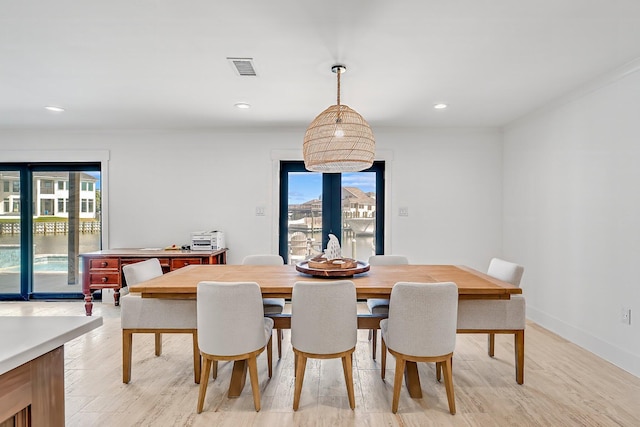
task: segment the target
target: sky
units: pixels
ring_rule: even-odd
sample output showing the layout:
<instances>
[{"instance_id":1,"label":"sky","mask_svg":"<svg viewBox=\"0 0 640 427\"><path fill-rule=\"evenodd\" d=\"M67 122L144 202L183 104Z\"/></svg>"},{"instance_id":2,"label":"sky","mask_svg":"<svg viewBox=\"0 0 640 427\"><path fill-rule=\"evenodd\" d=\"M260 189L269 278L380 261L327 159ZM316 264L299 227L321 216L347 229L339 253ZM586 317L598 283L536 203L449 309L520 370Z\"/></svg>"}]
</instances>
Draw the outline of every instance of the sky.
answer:
<instances>
[{"instance_id":1,"label":"sky","mask_svg":"<svg viewBox=\"0 0 640 427\"><path fill-rule=\"evenodd\" d=\"M291 172L289 175L289 183L288 204L300 204L313 199L319 199L322 192L322 174L315 172ZM342 173L342 186L358 187L365 192L375 192L375 172L354 172L352 173Z\"/></svg>"},{"instance_id":2,"label":"sky","mask_svg":"<svg viewBox=\"0 0 640 427\"><path fill-rule=\"evenodd\" d=\"M89 175L90 175L97 179L96 184L96 189L99 190L100 190L101 186L101 173L98 171L88 171L84 173L86 173Z\"/></svg>"}]
</instances>

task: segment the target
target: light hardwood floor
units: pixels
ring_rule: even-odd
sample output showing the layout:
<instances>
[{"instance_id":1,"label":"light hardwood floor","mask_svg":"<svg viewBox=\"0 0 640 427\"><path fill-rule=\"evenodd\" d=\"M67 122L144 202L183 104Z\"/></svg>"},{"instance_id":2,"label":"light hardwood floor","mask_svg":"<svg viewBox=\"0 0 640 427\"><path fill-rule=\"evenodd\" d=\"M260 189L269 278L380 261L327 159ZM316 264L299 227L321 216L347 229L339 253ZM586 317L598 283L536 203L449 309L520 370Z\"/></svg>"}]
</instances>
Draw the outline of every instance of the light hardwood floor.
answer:
<instances>
[{"instance_id":1,"label":"light hardwood floor","mask_svg":"<svg viewBox=\"0 0 640 427\"><path fill-rule=\"evenodd\" d=\"M525 385L515 383L512 339L507 336L496 336L496 358L486 356L486 335L458 335L453 368L457 415L449 415L444 384L436 382L434 365L420 364L423 399L411 399L403 386L398 414L390 413L395 359L388 355L387 382L380 380L380 364L371 359L367 331L360 331L354 361L356 408L350 411L340 360L310 360L307 366L299 411L292 410L294 384L292 352L286 330L282 360L275 364L273 378L268 380L265 353L259 357L259 372L263 410L255 412L248 378L242 395L234 400L226 397L231 368L231 363L221 363L217 380L210 381L203 414L196 414L198 387L193 381L190 336L184 334L164 335L163 355L155 357L152 334L134 335L132 379L130 385L121 382L121 335L119 309L111 304L97 302L93 313L104 318L104 326L65 344L66 426L333 426L591 426L640 426L640 379L532 323L527 324L526 342ZM0 315L81 315L84 311L82 302L0 302Z\"/></svg>"}]
</instances>

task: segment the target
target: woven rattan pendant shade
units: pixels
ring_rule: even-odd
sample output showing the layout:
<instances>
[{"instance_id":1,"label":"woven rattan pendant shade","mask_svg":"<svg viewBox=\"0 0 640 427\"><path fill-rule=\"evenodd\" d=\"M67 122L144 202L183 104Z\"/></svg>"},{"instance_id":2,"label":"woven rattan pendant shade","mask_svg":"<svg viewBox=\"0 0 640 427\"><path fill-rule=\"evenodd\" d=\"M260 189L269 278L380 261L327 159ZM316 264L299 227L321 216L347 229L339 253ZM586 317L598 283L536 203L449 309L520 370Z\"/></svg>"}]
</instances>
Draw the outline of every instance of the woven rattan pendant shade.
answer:
<instances>
[{"instance_id":1,"label":"woven rattan pendant shade","mask_svg":"<svg viewBox=\"0 0 640 427\"><path fill-rule=\"evenodd\" d=\"M342 66L335 66L331 69L338 74L338 92L337 105L330 106L316 117L306 130L303 147L303 155L306 169L312 171L331 173L358 171L366 169L372 166L375 154L375 142L372 130L364 118L357 112L345 105L340 105L340 73L346 69Z\"/></svg>"}]
</instances>

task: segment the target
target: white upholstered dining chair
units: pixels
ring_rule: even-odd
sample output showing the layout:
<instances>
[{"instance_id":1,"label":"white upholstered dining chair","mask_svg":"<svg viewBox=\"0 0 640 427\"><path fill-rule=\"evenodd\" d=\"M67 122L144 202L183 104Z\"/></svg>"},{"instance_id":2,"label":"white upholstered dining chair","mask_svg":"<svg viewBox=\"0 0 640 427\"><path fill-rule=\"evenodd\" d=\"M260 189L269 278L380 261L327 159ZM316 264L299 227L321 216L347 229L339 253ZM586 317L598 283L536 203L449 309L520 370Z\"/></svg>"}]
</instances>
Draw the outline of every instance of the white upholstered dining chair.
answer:
<instances>
[{"instance_id":1,"label":"white upholstered dining chair","mask_svg":"<svg viewBox=\"0 0 640 427\"><path fill-rule=\"evenodd\" d=\"M153 333L155 337L155 356L160 356L162 349L162 333L190 333L193 338L193 352L194 380L197 384L200 380L200 358L197 343L196 314L196 302L192 300L160 299L154 298L142 298L140 294L130 292L120 298L122 337L123 376L123 383L129 383L131 377L133 333ZM127 284L129 286L161 276L163 272L159 261L156 257L147 260L123 266L122 270Z\"/></svg>"},{"instance_id":2,"label":"white upholstered dining chair","mask_svg":"<svg viewBox=\"0 0 640 427\"><path fill-rule=\"evenodd\" d=\"M242 262L243 265L284 265L284 260L280 255L270 254L258 254L256 255L250 255L245 257ZM282 314L285 306L285 298L263 298L263 307L265 315L276 314ZM282 347L283 333L281 329L276 329L277 340L278 358L282 358Z\"/></svg>"},{"instance_id":3,"label":"white upholstered dining chair","mask_svg":"<svg viewBox=\"0 0 640 427\"><path fill-rule=\"evenodd\" d=\"M381 377L385 379L387 350L395 357L396 361L392 407L392 412L397 413L403 376L407 362L435 362L444 369L444 379L450 413L456 413L452 371L452 359L456 341L456 331L458 300L458 291L455 283L425 283L397 282L391 292L388 318L380 322L382 342L381 363Z\"/></svg>"},{"instance_id":4,"label":"white upholstered dining chair","mask_svg":"<svg viewBox=\"0 0 640 427\"><path fill-rule=\"evenodd\" d=\"M368 262L370 266L389 265L406 265L410 263L407 257L402 255L374 255L369 258ZM384 316L388 315L389 309L389 299L375 299L371 298L367 300L367 306L371 314ZM369 332L369 338L372 342L372 357L375 361L377 350L377 330L371 329Z\"/></svg>"},{"instance_id":5,"label":"white upholstered dining chair","mask_svg":"<svg viewBox=\"0 0 640 427\"><path fill-rule=\"evenodd\" d=\"M293 409L298 410L307 360L311 358L321 359L341 358L349 402L351 409L355 409L355 400L352 367L352 360L357 340L357 306L355 286L353 282L346 280L310 282L296 282L293 287L292 296L291 342L296 359L296 365Z\"/></svg>"},{"instance_id":6,"label":"white upholstered dining chair","mask_svg":"<svg viewBox=\"0 0 640 427\"><path fill-rule=\"evenodd\" d=\"M213 363L215 379L218 361L247 361L253 395L255 410L259 411L261 407L257 365L257 356L267 348L269 379L272 375L271 353L273 320L263 316L261 290L256 282L217 282L203 281L197 285L197 313L198 343L204 365L200 382L197 409L198 414L202 412L211 368Z\"/></svg>"},{"instance_id":7,"label":"white upholstered dining chair","mask_svg":"<svg viewBox=\"0 0 640 427\"><path fill-rule=\"evenodd\" d=\"M493 358L495 347L495 334L514 334L514 342L516 378L517 384L524 384L524 334L526 322L526 303L523 294L511 295L510 300L464 300L460 301L458 313L458 333L488 333L488 354ZM493 258L487 271L487 275L518 287L525 269L520 265L497 258Z\"/></svg>"}]
</instances>

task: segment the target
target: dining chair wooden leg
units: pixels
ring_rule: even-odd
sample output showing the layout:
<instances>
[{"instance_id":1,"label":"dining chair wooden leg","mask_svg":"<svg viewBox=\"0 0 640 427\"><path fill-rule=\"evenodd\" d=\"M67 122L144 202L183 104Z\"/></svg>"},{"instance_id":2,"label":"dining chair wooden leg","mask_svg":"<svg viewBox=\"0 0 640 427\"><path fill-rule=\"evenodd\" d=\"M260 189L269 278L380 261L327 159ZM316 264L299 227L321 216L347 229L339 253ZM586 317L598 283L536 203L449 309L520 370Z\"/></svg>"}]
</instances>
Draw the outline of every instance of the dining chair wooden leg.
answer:
<instances>
[{"instance_id":1,"label":"dining chair wooden leg","mask_svg":"<svg viewBox=\"0 0 640 427\"><path fill-rule=\"evenodd\" d=\"M207 389L208 379L210 372L212 360L205 356L203 359L203 368L200 381L199 390L198 402L197 407L197 413L201 413L203 409L204 401Z\"/></svg>"},{"instance_id":2,"label":"dining chair wooden leg","mask_svg":"<svg viewBox=\"0 0 640 427\"><path fill-rule=\"evenodd\" d=\"M212 377L214 380L217 379L218 369L218 362L217 360L213 360L212 365L212 369L211 367L212 373Z\"/></svg>"},{"instance_id":3,"label":"dining chair wooden leg","mask_svg":"<svg viewBox=\"0 0 640 427\"><path fill-rule=\"evenodd\" d=\"M525 335L525 330L517 330L514 335L515 364L516 368L516 380L518 384L522 385L524 382L524 364L525 362L524 357Z\"/></svg>"},{"instance_id":4,"label":"dining chair wooden leg","mask_svg":"<svg viewBox=\"0 0 640 427\"><path fill-rule=\"evenodd\" d=\"M267 345L267 351L268 371L268 377L272 379L272 364L273 360L272 349L273 345L272 344L272 338L270 337L268 342Z\"/></svg>"},{"instance_id":5,"label":"dining chair wooden leg","mask_svg":"<svg viewBox=\"0 0 640 427\"><path fill-rule=\"evenodd\" d=\"M386 371L387 347L383 337L381 340L381 377L383 380L385 379Z\"/></svg>"},{"instance_id":6,"label":"dining chair wooden leg","mask_svg":"<svg viewBox=\"0 0 640 427\"><path fill-rule=\"evenodd\" d=\"M306 365L307 358L304 354L296 353L297 364L296 373L294 394L293 409L297 411L299 404L303 382Z\"/></svg>"},{"instance_id":7,"label":"dining chair wooden leg","mask_svg":"<svg viewBox=\"0 0 640 427\"><path fill-rule=\"evenodd\" d=\"M194 377L195 383L199 384L201 376L201 358L198 346L198 342L197 329L192 333L193 351Z\"/></svg>"},{"instance_id":8,"label":"dining chair wooden leg","mask_svg":"<svg viewBox=\"0 0 640 427\"><path fill-rule=\"evenodd\" d=\"M441 380L442 366L442 362L436 362L436 378L439 383Z\"/></svg>"},{"instance_id":9,"label":"dining chair wooden leg","mask_svg":"<svg viewBox=\"0 0 640 427\"><path fill-rule=\"evenodd\" d=\"M278 359L281 359L282 355L282 349L283 333L282 329L277 329L277 341L278 355Z\"/></svg>"},{"instance_id":10,"label":"dining chair wooden leg","mask_svg":"<svg viewBox=\"0 0 640 427\"><path fill-rule=\"evenodd\" d=\"M122 381L126 384L130 382L131 375L132 355L132 332L122 329L122 340L123 346L122 355L123 377Z\"/></svg>"},{"instance_id":11,"label":"dining chair wooden leg","mask_svg":"<svg viewBox=\"0 0 640 427\"><path fill-rule=\"evenodd\" d=\"M494 357L495 349L495 334L491 333L489 333L488 336L488 354L490 357Z\"/></svg>"},{"instance_id":12,"label":"dining chair wooden leg","mask_svg":"<svg viewBox=\"0 0 640 427\"><path fill-rule=\"evenodd\" d=\"M403 377L405 369L405 359L400 355L396 355L396 365L395 372L394 385L392 405L392 413L397 413L402 382Z\"/></svg>"},{"instance_id":13,"label":"dining chair wooden leg","mask_svg":"<svg viewBox=\"0 0 640 427\"><path fill-rule=\"evenodd\" d=\"M342 357L343 370L348 394L348 397L351 409L355 409L355 405L354 386L353 382L352 361L352 351Z\"/></svg>"},{"instance_id":14,"label":"dining chair wooden leg","mask_svg":"<svg viewBox=\"0 0 640 427\"><path fill-rule=\"evenodd\" d=\"M260 393L258 377L257 360L256 355L254 354L249 357L247 361L251 384L255 408L256 412L259 412L261 408L260 405Z\"/></svg>"},{"instance_id":15,"label":"dining chair wooden leg","mask_svg":"<svg viewBox=\"0 0 640 427\"><path fill-rule=\"evenodd\" d=\"M376 360L377 345L377 330L372 330L372 359L375 360Z\"/></svg>"},{"instance_id":16,"label":"dining chair wooden leg","mask_svg":"<svg viewBox=\"0 0 640 427\"><path fill-rule=\"evenodd\" d=\"M155 354L156 356L160 356L162 352L162 334L160 333L155 333Z\"/></svg>"},{"instance_id":17,"label":"dining chair wooden leg","mask_svg":"<svg viewBox=\"0 0 640 427\"><path fill-rule=\"evenodd\" d=\"M452 368L452 357L449 357L443 362L444 378L445 385L450 412L453 416L456 413L455 400L453 385Z\"/></svg>"}]
</instances>

